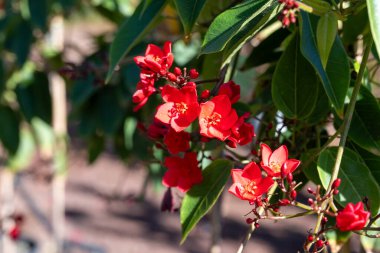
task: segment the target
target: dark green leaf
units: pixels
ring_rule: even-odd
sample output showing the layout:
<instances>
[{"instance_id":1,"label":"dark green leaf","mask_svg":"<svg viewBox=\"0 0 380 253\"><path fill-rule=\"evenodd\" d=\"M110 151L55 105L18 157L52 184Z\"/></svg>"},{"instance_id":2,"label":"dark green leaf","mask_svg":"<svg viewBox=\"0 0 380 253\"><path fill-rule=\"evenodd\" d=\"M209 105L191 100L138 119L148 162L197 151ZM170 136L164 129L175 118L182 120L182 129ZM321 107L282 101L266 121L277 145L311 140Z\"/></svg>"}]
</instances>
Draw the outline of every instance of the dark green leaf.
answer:
<instances>
[{"instance_id":1,"label":"dark green leaf","mask_svg":"<svg viewBox=\"0 0 380 253\"><path fill-rule=\"evenodd\" d=\"M17 151L19 145L20 139L20 120L16 112L14 111L9 107L0 105L0 124L1 128L0 133L0 140L4 148L11 154L15 154Z\"/></svg>"},{"instance_id":2,"label":"dark green leaf","mask_svg":"<svg viewBox=\"0 0 380 253\"><path fill-rule=\"evenodd\" d=\"M301 28L301 52L312 65L317 73L330 100L336 109L339 115L342 115L343 111L344 101L347 91L349 83L349 71L350 71L347 57L341 42L338 36L336 37L333 46L325 72L316 44L315 33L310 20L309 15L302 11L301 12L301 20L300 24ZM338 66L339 71L335 70Z\"/></svg>"},{"instance_id":3,"label":"dark green leaf","mask_svg":"<svg viewBox=\"0 0 380 253\"><path fill-rule=\"evenodd\" d=\"M211 208L214 205L222 191L229 177L233 164L231 161L223 160L214 160L203 172L203 180L201 184L195 185L187 192L183 200L181 209L180 218L182 226L182 237L181 244L185 241L189 233L199 221Z\"/></svg>"},{"instance_id":4,"label":"dark green leaf","mask_svg":"<svg viewBox=\"0 0 380 253\"><path fill-rule=\"evenodd\" d=\"M351 126L349 130L348 136L357 144L361 147L367 150L376 155L380 156L380 121L374 119L380 119L380 107L375 98L368 89L362 86L360 91L360 95L356 104L352 120Z\"/></svg>"},{"instance_id":5,"label":"dark green leaf","mask_svg":"<svg viewBox=\"0 0 380 253\"><path fill-rule=\"evenodd\" d=\"M339 194L334 197L343 207L350 202L356 203L361 201L365 197L369 197L372 214L377 214L380 204L380 188L375 179L368 168L364 163L358 154L347 148L345 148L343 157L338 176L341 180L341 184L339 188ZM322 152L318 160L318 171L323 187L326 189L330 181L332 170L334 166L337 154L337 147L329 148Z\"/></svg>"},{"instance_id":6,"label":"dark green leaf","mask_svg":"<svg viewBox=\"0 0 380 253\"><path fill-rule=\"evenodd\" d=\"M160 17L161 11L166 4L167 0L155 0L150 3L144 10L145 3L143 2L139 5L131 17L124 22L119 29L111 45L110 52L110 67L107 75L106 82L110 82L109 81L112 75L116 66L129 51L140 41L147 32L149 32L158 21Z\"/></svg>"},{"instance_id":7,"label":"dark green leaf","mask_svg":"<svg viewBox=\"0 0 380 253\"><path fill-rule=\"evenodd\" d=\"M178 14L181 20L184 27L185 33L187 35L191 33L193 27L205 4L207 0L174 0L175 3L177 8Z\"/></svg>"},{"instance_id":8,"label":"dark green leaf","mask_svg":"<svg viewBox=\"0 0 380 253\"><path fill-rule=\"evenodd\" d=\"M33 37L31 24L25 20L21 20L15 27L11 29L7 35L5 43L5 48L10 51L14 53L17 57L17 63L20 67L24 64L28 57Z\"/></svg>"},{"instance_id":9,"label":"dark green leaf","mask_svg":"<svg viewBox=\"0 0 380 253\"><path fill-rule=\"evenodd\" d=\"M96 135L91 136L87 141L88 158L88 162L91 164L91 163L95 162L98 157L104 149L105 145L105 140L104 136L95 134Z\"/></svg>"},{"instance_id":10,"label":"dark green leaf","mask_svg":"<svg viewBox=\"0 0 380 253\"><path fill-rule=\"evenodd\" d=\"M316 104L311 114L308 116L307 121L312 124L316 124L321 121L325 120L327 116L331 109L331 105L329 100L325 92L321 83L319 81L319 84L318 95Z\"/></svg>"},{"instance_id":11,"label":"dark green leaf","mask_svg":"<svg viewBox=\"0 0 380 253\"><path fill-rule=\"evenodd\" d=\"M347 16L347 20L343 23L343 34L342 39L344 43L344 44L348 44L355 43L358 38L359 35L364 34L364 33L368 27L368 13L366 9L364 9L355 15L351 15Z\"/></svg>"},{"instance_id":12,"label":"dark green leaf","mask_svg":"<svg viewBox=\"0 0 380 253\"><path fill-rule=\"evenodd\" d=\"M44 31L48 30L47 29L48 8L48 4L47 0L28 0L29 11L30 13L32 23Z\"/></svg>"},{"instance_id":13,"label":"dark green leaf","mask_svg":"<svg viewBox=\"0 0 380 253\"><path fill-rule=\"evenodd\" d=\"M354 147L352 147L356 152L360 154L361 158L362 158L374 177L379 186L380 186L380 156L377 156L363 149L356 145L351 145Z\"/></svg>"},{"instance_id":14,"label":"dark green leaf","mask_svg":"<svg viewBox=\"0 0 380 253\"><path fill-rule=\"evenodd\" d=\"M256 20L256 17L261 16L267 14L267 8L273 9L275 5L278 6L278 2L274 0L251 0L235 6L227 10L214 19L206 34L203 42L201 54L206 54L218 52L224 49L228 42L242 29L249 23L254 19L255 19L258 23L260 19ZM250 37L250 34L246 35Z\"/></svg>"},{"instance_id":15,"label":"dark green leaf","mask_svg":"<svg viewBox=\"0 0 380 253\"><path fill-rule=\"evenodd\" d=\"M322 63L323 66L326 67L330 52L337 34L338 26L338 20L336 14L333 12L328 12L325 14L319 19L317 29L317 44Z\"/></svg>"},{"instance_id":16,"label":"dark green leaf","mask_svg":"<svg viewBox=\"0 0 380 253\"><path fill-rule=\"evenodd\" d=\"M241 70L245 70L251 68L256 67L263 64L272 62L280 58L281 54L280 48L281 44L286 37L291 33L286 29L279 29L273 33L267 38L261 42L258 46L254 48L241 68Z\"/></svg>"},{"instance_id":17,"label":"dark green leaf","mask_svg":"<svg viewBox=\"0 0 380 253\"><path fill-rule=\"evenodd\" d=\"M369 20L370 25L372 34L377 50L378 54L380 54L380 20L378 16L380 12L380 2L377 0L367 0L367 5Z\"/></svg>"},{"instance_id":18,"label":"dark green leaf","mask_svg":"<svg viewBox=\"0 0 380 253\"><path fill-rule=\"evenodd\" d=\"M318 152L318 149L311 149L301 155L301 161L302 171L308 179L317 185L321 185L321 180L320 182L317 166L317 156L314 157L315 153Z\"/></svg>"},{"instance_id":19,"label":"dark green leaf","mask_svg":"<svg viewBox=\"0 0 380 253\"><path fill-rule=\"evenodd\" d=\"M99 89L95 84L94 76L93 75L89 75L83 79L76 80L74 83L72 88L70 92L70 101L71 99L73 107L78 107L82 105Z\"/></svg>"},{"instance_id":20,"label":"dark green leaf","mask_svg":"<svg viewBox=\"0 0 380 253\"><path fill-rule=\"evenodd\" d=\"M52 122L51 121L51 99L49 89L49 83L48 78L45 73L39 72L35 72L31 81L27 83L22 83L17 86L16 91L17 98L20 108L26 119L30 122L33 118L37 117L43 120L48 123Z\"/></svg>"},{"instance_id":21,"label":"dark green leaf","mask_svg":"<svg viewBox=\"0 0 380 253\"><path fill-rule=\"evenodd\" d=\"M307 60L302 55L299 49L299 39L298 33L296 33L282 55L278 63L273 77L272 88L272 96L276 107L284 113L287 118L296 118L301 119L306 117L311 113L315 106L318 96L318 78L314 70Z\"/></svg>"}]
</instances>

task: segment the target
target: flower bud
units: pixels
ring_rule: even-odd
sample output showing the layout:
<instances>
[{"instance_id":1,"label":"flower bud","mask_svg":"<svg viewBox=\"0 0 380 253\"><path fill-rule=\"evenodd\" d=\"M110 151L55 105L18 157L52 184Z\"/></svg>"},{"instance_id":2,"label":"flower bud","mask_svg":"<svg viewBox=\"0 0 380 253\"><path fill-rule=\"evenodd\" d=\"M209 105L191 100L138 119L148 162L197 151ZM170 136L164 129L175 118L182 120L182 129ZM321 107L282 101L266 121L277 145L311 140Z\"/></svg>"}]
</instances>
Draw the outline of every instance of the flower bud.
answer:
<instances>
[{"instance_id":1,"label":"flower bud","mask_svg":"<svg viewBox=\"0 0 380 253\"><path fill-rule=\"evenodd\" d=\"M251 224L255 221L251 218L247 218L246 221L247 224Z\"/></svg>"},{"instance_id":2,"label":"flower bud","mask_svg":"<svg viewBox=\"0 0 380 253\"><path fill-rule=\"evenodd\" d=\"M290 201L287 199L283 199L279 200L279 205L282 206L286 206L290 204Z\"/></svg>"},{"instance_id":3,"label":"flower bud","mask_svg":"<svg viewBox=\"0 0 380 253\"><path fill-rule=\"evenodd\" d=\"M317 248L320 248L324 246L324 242L320 239L318 239L316 243Z\"/></svg>"},{"instance_id":4,"label":"flower bud","mask_svg":"<svg viewBox=\"0 0 380 253\"><path fill-rule=\"evenodd\" d=\"M326 224L328 220L328 218L327 217L323 217L322 221L321 222L322 225Z\"/></svg>"},{"instance_id":5,"label":"flower bud","mask_svg":"<svg viewBox=\"0 0 380 253\"><path fill-rule=\"evenodd\" d=\"M201 93L201 98L204 99L208 99L210 95L210 90L207 89L205 90Z\"/></svg>"},{"instance_id":6,"label":"flower bud","mask_svg":"<svg viewBox=\"0 0 380 253\"><path fill-rule=\"evenodd\" d=\"M255 224L255 228L259 228L260 226L260 225L257 221Z\"/></svg>"},{"instance_id":7,"label":"flower bud","mask_svg":"<svg viewBox=\"0 0 380 253\"><path fill-rule=\"evenodd\" d=\"M332 185L332 188L335 189L339 187L341 183L341 179L340 178L336 178L338 179L335 179Z\"/></svg>"},{"instance_id":8,"label":"flower bud","mask_svg":"<svg viewBox=\"0 0 380 253\"><path fill-rule=\"evenodd\" d=\"M315 193L310 186L309 188L308 186L307 190L309 194L311 194L315 195Z\"/></svg>"},{"instance_id":9,"label":"flower bud","mask_svg":"<svg viewBox=\"0 0 380 253\"><path fill-rule=\"evenodd\" d=\"M294 200L295 200L296 196L297 196L297 192L294 190L292 190L290 194L291 199Z\"/></svg>"},{"instance_id":10,"label":"flower bud","mask_svg":"<svg viewBox=\"0 0 380 253\"><path fill-rule=\"evenodd\" d=\"M174 69L174 74L177 76L181 76L182 74L182 72L180 68L176 67Z\"/></svg>"},{"instance_id":11,"label":"flower bud","mask_svg":"<svg viewBox=\"0 0 380 253\"><path fill-rule=\"evenodd\" d=\"M292 173L288 173L286 177L287 178L287 182L290 184L293 180L293 174Z\"/></svg>"},{"instance_id":12,"label":"flower bud","mask_svg":"<svg viewBox=\"0 0 380 253\"><path fill-rule=\"evenodd\" d=\"M339 194L339 190L335 189L333 191L333 195L335 195Z\"/></svg>"},{"instance_id":13,"label":"flower bud","mask_svg":"<svg viewBox=\"0 0 380 253\"><path fill-rule=\"evenodd\" d=\"M310 243L311 242L314 240L314 236L312 235L308 235L307 239Z\"/></svg>"},{"instance_id":14,"label":"flower bud","mask_svg":"<svg viewBox=\"0 0 380 253\"><path fill-rule=\"evenodd\" d=\"M309 205L311 206L314 205L314 200L310 198L307 199L309 200L307 200Z\"/></svg>"},{"instance_id":15,"label":"flower bud","mask_svg":"<svg viewBox=\"0 0 380 253\"><path fill-rule=\"evenodd\" d=\"M172 82L176 82L177 80L177 76L175 74L168 72L167 74L167 78Z\"/></svg>"},{"instance_id":16,"label":"flower bud","mask_svg":"<svg viewBox=\"0 0 380 253\"><path fill-rule=\"evenodd\" d=\"M198 70L192 69L189 71L189 75L191 79L195 79L199 77L199 73L196 71Z\"/></svg>"}]
</instances>

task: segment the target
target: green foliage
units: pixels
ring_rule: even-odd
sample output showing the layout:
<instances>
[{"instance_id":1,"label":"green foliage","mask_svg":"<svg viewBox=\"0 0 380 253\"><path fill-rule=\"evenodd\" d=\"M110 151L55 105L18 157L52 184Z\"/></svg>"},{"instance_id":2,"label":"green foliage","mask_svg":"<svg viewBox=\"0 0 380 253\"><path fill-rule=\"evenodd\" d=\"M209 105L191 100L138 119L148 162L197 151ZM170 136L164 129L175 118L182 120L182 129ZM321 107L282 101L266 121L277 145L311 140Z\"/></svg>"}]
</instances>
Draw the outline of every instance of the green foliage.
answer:
<instances>
[{"instance_id":1,"label":"green foliage","mask_svg":"<svg viewBox=\"0 0 380 253\"><path fill-rule=\"evenodd\" d=\"M17 152L20 140L20 119L18 114L11 108L7 106L0 105L0 124L1 128L0 135L0 141L5 149L7 150L9 154L13 155Z\"/></svg>"},{"instance_id":2,"label":"green foliage","mask_svg":"<svg viewBox=\"0 0 380 253\"><path fill-rule=\"evenodd\" d=\"M293 37L280 59L274 73L272 85L272 94L273 100L277 108L281 110L287 118L293 118L302 119L307 117L311 113L315 106L318 96L318 78L314 70L307 60L302 55L299 48L299 35L297 32Z\"/></svg>"},{"instance_id":3,"label":"green foliage","mask_svg":"<svg viewBox=\"0 0 380 253\"><path fill-rule=\"evenodd\" d=\"M350 202L356 203L362 201L364 197L368 197L370 199L371 211L373 215L377 214L380 206L380 188L368 167L364 163L360 156L353 151L345 147L341 166L339 171L338 178L341 178L341 184L339 188L339 194L334 197L343 207ZM337 148L328 148L320 154L318 161L318 171L323 187L326 189L329 183L337 154Z\"/></svg>"},{"instance_id":4,"label":"green foliage","mask_svg":"<svg viewBox=\"0 0 380 253\"><path fill-rule=\"evenodd\" d=\"M178 14L181 20L184 27L185 32L186 36L190 34L195 23L203 8L207 1L208 0L175 0L175 6L176 4Z\"/></svg>"},{"instance_id":5,"label":"green foliage","mask_svg":"<svg viewBox=\"0 0 380 253\"><path fill-rule=\"evenodd\" d=\"M330 52L337 34L338 26L338 20L335 13L331 12L328 12L321 17L318 22L316 37L317 35L317 43L319 54L321 58L322 64L325 68L327 64L329 57Z\"/></svg>"},{"instance_id":6,"label":"green foliage","mask_svg":"<svg viewBox=\"0 0 380 253\"><path fill-rule=\"evenodd\" d=\"M233 165L229 160L214 160L203 172L203 179L202 183L194 186L187 192L183 200L180 214L182 227L182 243L185 241L189 233L204 215L210 210L217 200L220 194L221 194L228 179Z\"/></svg>"},{"instance_id":7,"label":"green foliage","mask_svg":"<svg viewBox=\"0 0 380 253\"><path fill-rule=\"evenodd\" d=\"M166 0L156 0L151 2L147 7L144 2L139 5L133 15L124 22L119 29L111 45L110 52L110 65L106 80L108 82L109 82L117 64L128 54L128 52L142 40L143 36L147 34L160 19L160 13L163 8L167 2Z\"/></svg>"},{"instance_id":8,"label":"green foliage","mask_svg":"<svg viewBox=\"0 0 380 253\"><path fill-rule=\"evenodd\" d=\"M378 54L380 54L380 21L377 15L380 13L380 5L379 1L375 0L367 0L367 7L369 19L369 21L371 28L372 35L377 49Z\"/></svg>"}]
</instances>

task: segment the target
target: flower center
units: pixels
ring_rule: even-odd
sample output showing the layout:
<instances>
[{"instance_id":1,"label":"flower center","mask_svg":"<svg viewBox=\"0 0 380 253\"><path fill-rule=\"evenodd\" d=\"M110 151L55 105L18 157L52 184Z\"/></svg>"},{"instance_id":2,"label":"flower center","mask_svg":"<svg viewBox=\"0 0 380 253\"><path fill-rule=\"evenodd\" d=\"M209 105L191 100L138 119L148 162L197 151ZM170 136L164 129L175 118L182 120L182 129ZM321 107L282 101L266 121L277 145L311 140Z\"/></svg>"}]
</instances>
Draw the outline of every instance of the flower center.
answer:
<instances>
[{"instance_id":1,"label":"flower center","mask_svg":"<svg viewBox=\"0 0 380 253\"><path fill-rule=\"evenodd\" d=\"M280 172L281 170L281 165L277 162L276 162L273 161L269 163L269 167L275 172Z\"/></svg>"},{"instance_id":2,"label":"flower center","mask_svg":"<svg viewBox=\"0 0 380 253\"><path fill-rule=\"evenodd\" d=\"M212 126L218 125L220 123L221 119L221 115L219 113L213 112L211 115L206 118L207 127Z\"/></svg>"},{"instance_id":3,"label":"flower center","mask_svg":"<svg viewBox=\"0 0 380 253\"><path fill-rule=\"evenodd\" d=\"M183 114L187 111L188 107L184 102L179 102L181 103L175 103L173 107L169 110L169 115L172 117L174 117L178 115L179 114Z\"/></svg>"},{"instance_id":4,"label":"flower center","mask_svg":"<svg viewBox=\"0 0 380 253\"><path fill-rule=\"evenodd\" d=\"M257 189L256 182L254 181L252 181L247 184L243 185L241 190L242 192L242 196L246 198L248 198L252 197L252 195L254 196Z\"/></svg>"}]
</instances>

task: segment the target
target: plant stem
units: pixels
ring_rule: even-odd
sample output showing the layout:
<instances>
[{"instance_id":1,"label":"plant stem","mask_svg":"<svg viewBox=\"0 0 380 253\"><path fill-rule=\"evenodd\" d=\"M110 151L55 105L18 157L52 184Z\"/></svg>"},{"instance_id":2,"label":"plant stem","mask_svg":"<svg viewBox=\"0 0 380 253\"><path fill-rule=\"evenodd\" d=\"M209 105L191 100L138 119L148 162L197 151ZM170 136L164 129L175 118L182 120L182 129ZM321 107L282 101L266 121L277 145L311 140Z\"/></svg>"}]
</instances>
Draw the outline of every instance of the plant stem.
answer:
<instances>
[{"instance_id":1,"label":"plant stem","mask_svg":"<svg viewBox=\"0 0 380 253\"><path fill-rule=\"evenodd\" d=\"M251 236L255 229L255 225L253 224L251 224L246 234L241 243L237 252L238 253L242 253L247 243L251 237ZM267 195L268 196L268 200L270 200L271 197L277 188L278 184L275 182L271 189L269 191ZM261 206L258 211L258 212L261 216L264 212L264 210Z\"/></svg>"},{"instance_id":2,"label":"plant stem","mask_svg":"<svg viewBox=\"0 0 380 253\"><path fill-rule=\"evenodd\" d=\"M364 72L373 41L371 37L367 44L363 57L358 74L351 97L351 99L346 112L343 123L342 135L339 143L337 155L331 178L328 186L326 192L332 191L331 190L333 182L337 179L341 163L343 157L344 149L353 115L356 102L360 89ZM315 235L319 230L319 228L324 215L322 211L318 216L318 219L314 231ZM323 210L325 209L329 201L327 198L327 202L322 203L321 208ZM309 251L311 245L310 244L306 247Z\"/></svg>"}]
</instances>

